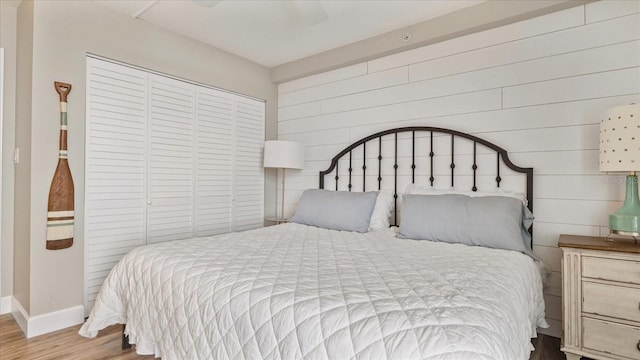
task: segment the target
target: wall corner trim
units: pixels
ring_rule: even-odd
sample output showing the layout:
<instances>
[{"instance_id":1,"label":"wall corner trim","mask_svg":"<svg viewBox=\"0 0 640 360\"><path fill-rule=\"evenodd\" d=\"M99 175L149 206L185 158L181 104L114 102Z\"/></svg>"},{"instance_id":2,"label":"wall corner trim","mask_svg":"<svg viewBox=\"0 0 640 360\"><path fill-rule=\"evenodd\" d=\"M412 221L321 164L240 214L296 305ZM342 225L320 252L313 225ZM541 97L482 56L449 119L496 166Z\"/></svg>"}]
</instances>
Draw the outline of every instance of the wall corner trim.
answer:
<instances>
[{"instance_id":1,"label":"wall corner trim","mask_svg":"<svg viewBox=\"0 0 640 360\"><path fill-rule=\"evenodd\" d=\"M27 334L28 314L24 308L21 304L16 298L12 296L11 299L11 304L12 314L16 322L25 335Z\"/></svg>"},{"instance_id":2,"label":"wall corner trim","mask_svg":"<svg viewBox=\"0 0 640 360\"><path fill-rule=\"evenodd\" d=\"M12 314L16 322L28 339L41 335L76 325L84 322L84 307L79 305L64 309L31 317L29 316L24 308L16 298L12 296L0 298L2 309L2 314L4 314L6 302L10 302L9 310Z\"/></svg>"}]
</instances>

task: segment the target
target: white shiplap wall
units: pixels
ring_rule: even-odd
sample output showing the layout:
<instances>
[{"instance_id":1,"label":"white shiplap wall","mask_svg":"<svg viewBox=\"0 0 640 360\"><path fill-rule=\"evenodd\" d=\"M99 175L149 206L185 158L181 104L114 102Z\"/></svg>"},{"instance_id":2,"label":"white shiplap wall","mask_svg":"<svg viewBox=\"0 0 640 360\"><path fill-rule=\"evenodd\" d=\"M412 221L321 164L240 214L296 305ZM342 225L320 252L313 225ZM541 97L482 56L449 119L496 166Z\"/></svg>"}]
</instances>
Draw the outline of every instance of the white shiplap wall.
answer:
<instances>
[{"instance_id":1,"label":"white shiplap wall","mask_svg":"<svg viewBox=\"0 0 640 360\"><path fill-rule=\"evenodd\" d=\"M286 213L290 213L304 189L317 187L319 171L328 167L330 158L347 145L369 134L394 127L417 125L446 127L470 133L494 142L508 150L514 163L526 167L533 167L535 172L534 207L536 218L533 251L553 269L551 287L546 290L547 318L553 327L545 332L560 336L561 303L559 234L607 235L607 215L619 206L623 197L623 177L602 175L598 170L598 116L608 107L640 101L640 1L601 1L385 57L285 83L279 85L279 138L301 142L306 145L305 170L287 172Z\"/></svg>"}]
</instances>

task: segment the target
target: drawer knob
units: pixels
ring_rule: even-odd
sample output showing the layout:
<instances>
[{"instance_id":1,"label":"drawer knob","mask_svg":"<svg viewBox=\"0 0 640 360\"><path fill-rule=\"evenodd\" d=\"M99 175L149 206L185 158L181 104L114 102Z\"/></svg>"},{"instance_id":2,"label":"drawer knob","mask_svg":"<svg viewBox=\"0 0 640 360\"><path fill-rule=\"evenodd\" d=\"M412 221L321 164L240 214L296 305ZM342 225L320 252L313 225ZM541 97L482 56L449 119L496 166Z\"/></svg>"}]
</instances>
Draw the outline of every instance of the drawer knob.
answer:
<instances>
[{"instance_id":1,"label":"drawer knob","mask_svg":"<svg viewBox=\"0 0 640 360\"><path fill-rule=\"evenodd\" d=\"M640 350L640 341L638 341L637 345L636 345L639 352Z\"/></svg>"}]
</instances>

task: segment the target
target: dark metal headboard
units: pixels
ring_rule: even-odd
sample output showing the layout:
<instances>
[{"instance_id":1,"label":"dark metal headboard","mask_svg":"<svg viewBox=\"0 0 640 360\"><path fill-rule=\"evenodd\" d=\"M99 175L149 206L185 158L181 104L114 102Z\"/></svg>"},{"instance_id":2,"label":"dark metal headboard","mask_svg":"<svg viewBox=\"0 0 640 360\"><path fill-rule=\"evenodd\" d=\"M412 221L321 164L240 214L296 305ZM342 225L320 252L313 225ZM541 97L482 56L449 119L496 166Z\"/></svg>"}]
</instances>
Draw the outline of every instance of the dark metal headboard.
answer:
<instances>
[{"instance_id":1,"label":"dark metal headboard","mask_svg":"<svg viewBox=\"0 0 640 360\"><path fill-rule=\"evenodd\" d=\"M435 127L404 127L387 130L376 133L359 140L338 153L332 160L329 168L319 173L319 189L325 189L325 177L335 171L336 190L338 190L339 179L338 164L343 156L348 155L349 160L347 189L351 192L354 186L352 182L353 164L353 150L362 145L362 191L366 191L367 168L366 164L367 144L371 142L369 148L373 148L374 154L377 150L377 189L380 190L382 181L383 137L389 135L393 135L393 192L397 208L398 188L398 133L411 132L411 183L415 183L416 173L416 133L427 133L429 141L428 163L429 169L428 178L430 185L434 186L435 175L434 170L434 158L436 154L434 148L434 134L446 134L450 135L450 174L450 185L454 187L456 174L455 149L455 138L463 138L473 143L473 163L471 167L473 184L469 190L477 191L477 176L478 168L477 159L478 153L476 145L480 144L496 153L496 170L495 182L498 188L503 180L500 174L502 163L514 172L524 174L526 178L526 195L528 202L528 208L533 212L533 168L524 168L517 166L510 161L507 151L497 145L475 136L454 130ZM397 225L397 211L395 211L393 225Z\"/></svg>"}]
</instances>

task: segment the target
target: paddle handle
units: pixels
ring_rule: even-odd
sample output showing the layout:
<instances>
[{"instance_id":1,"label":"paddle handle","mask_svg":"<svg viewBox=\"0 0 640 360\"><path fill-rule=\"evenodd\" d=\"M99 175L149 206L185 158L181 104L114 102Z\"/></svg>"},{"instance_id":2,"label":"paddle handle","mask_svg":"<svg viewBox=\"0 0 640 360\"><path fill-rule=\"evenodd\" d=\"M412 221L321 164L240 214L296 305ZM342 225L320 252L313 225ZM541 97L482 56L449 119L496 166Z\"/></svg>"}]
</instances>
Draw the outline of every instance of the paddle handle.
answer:
<instances>
[{"instance_id":1,"label":"paddle handle","mask_svg":"<svg viewBox=\"0 0 640 360\"><path fill-rule=\"evenodd\" d=\"M54 84L56 91L59 95L60 99L60 102L67 102L67 95L70 93L72 86L71 84L59 82L55 81Z\"/></svg>"}]
</instances>

